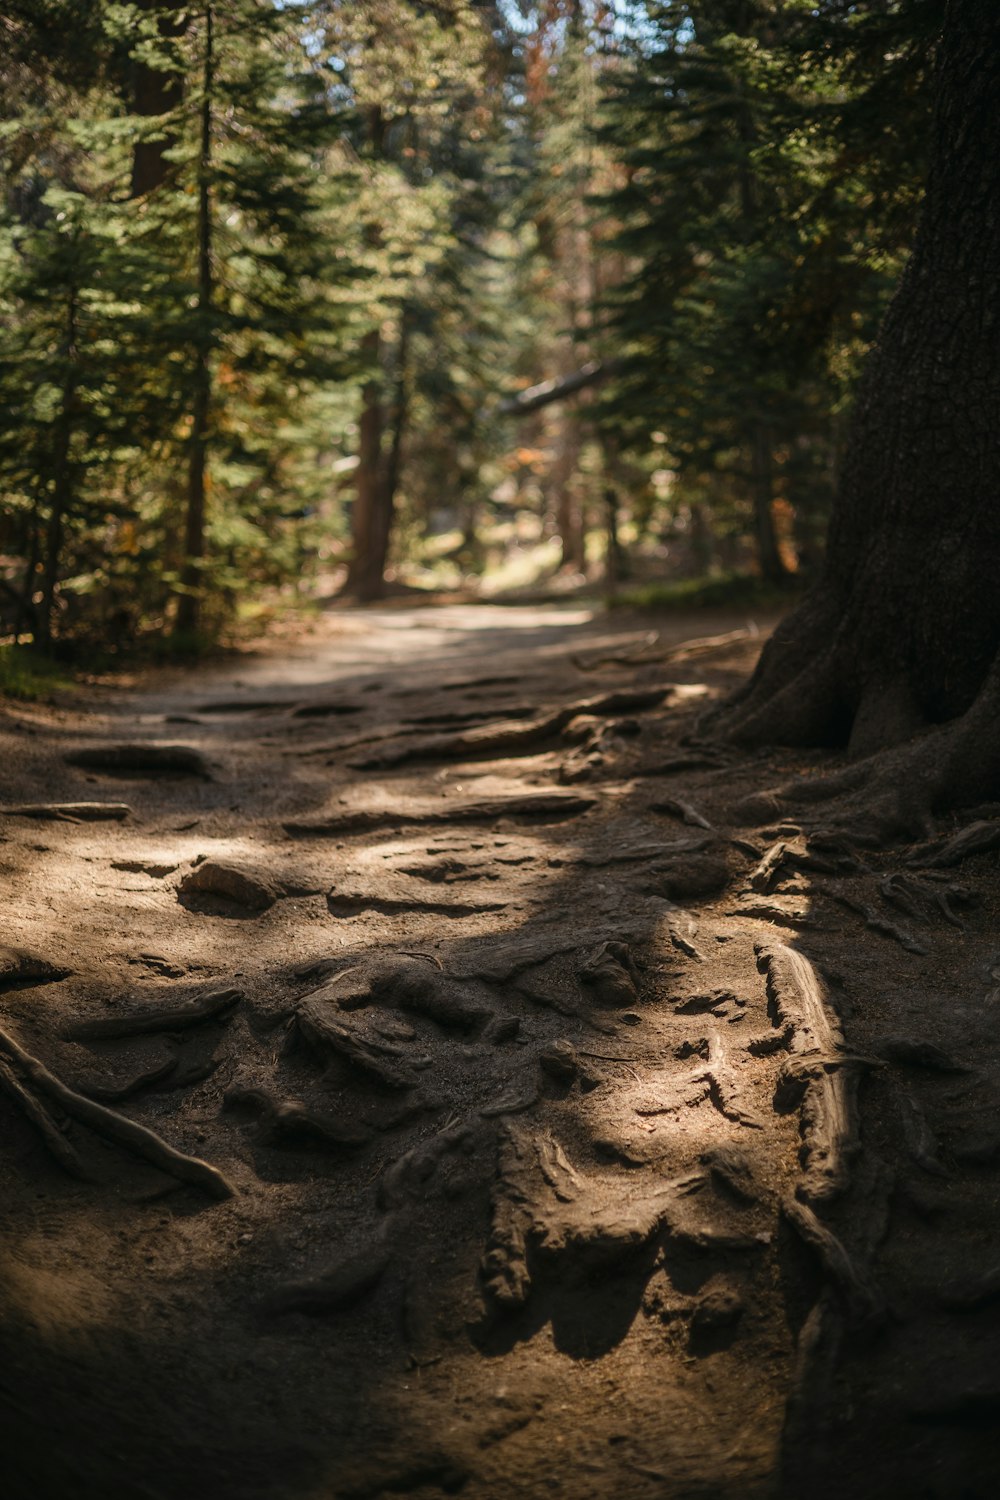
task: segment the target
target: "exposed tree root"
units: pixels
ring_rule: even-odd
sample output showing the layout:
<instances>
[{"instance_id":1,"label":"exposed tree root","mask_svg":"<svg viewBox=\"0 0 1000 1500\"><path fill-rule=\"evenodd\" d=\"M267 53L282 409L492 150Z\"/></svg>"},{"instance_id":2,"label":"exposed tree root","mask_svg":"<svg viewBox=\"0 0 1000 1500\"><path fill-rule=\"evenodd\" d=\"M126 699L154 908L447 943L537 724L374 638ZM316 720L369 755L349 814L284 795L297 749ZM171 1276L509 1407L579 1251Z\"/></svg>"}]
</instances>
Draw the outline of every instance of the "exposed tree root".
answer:
<instances>
[{"instance_id":1,"label":"exposed tree root","mask_svg":"<svg viewBox=\"0 0 1000 1500\"><path fill-rule=\"evenodd\" d=\"M589 656L575 656L571 659L580 671L588 672L612 666L635 667L668 661L681 661L693 656L712 652L756 637L759 633L754 625L708 637L689 639L677 645L660 650L652 649L658 639L658 631L646 636L641 644L645 648L633 653L608 654Z\"/></svg>"},{"instance_id":2,"label":"exposed tree root","mask_svg":"<svg viewBox=\"0 0 1000 1500\"><path fill-rule=\"evenodd\" d=\"M966 887L953 885L945 886L900 872L885 875L879 882L879 892L884 901L902 911L914 921L926 923L935 916L962 930L965 923L954 909L955 904L970 906L975 900L975 894Z\"/></svg>"},{"instance_id":3,"label":"exposed tree root","mask_svg":"<svg viewBox=\"0 0 1000 1500\"><path fill-rule=\"evenodd\" d=\"M751 1129L763 1129L763 1121L743 1104L741 1088L735 1072L729 1065L718 1034L713 1034L700 1044L706 1054L704 1064L669 1082L669 1094L636 1104L636 1114L645 1117L674 1113L708 1099L724 1118Z\"/></svg>"},{"instance_id":4,"label":"exposed tree root","mask_svg":"<svg viewBox=\"0 0 1000 1500\"><path fill-rule=\"evenodd\" d=\"M499 1309L510 1310L522 1306L527 1300L531 1287L527 1245L533 1222L530 1174L533 1166L531 1142L527 1136L507 1126L499 1134L497 1173L492 1196L492 1226L482 1265L482 1277L486 1294Z\"/></svg>"},{"instance_id":5,"label":"exposed tree root","mask_svg":"<svg viewBox=\"0 0 1000 1500\"><path fill-rule=\"evenodd\" d=\"M373 1011L352 1015L350 1019L338 1012L324 993L308 997L299 1004L294 1017L298 1031L315 1051L335 1055L390 1089L405 1090L414 1086L419 1072L430 1065L431 1057L416 1052L407 1044L387 1039L378 1026L379 1016Z\"/></svg>"},{"instance_id":6,"label":"exposed tree root","mask_svg":"<svg viewBox=\"0 0 1000 1500\"><path fill-rule=\"evenodd\" d=\"M121 1038L154 1033L184 1030L219 1017L245 998L243 991L236 987L226 986L204 992L179 1004L118 1013L80 1021L65 1029L62 1035L69 1040L99 1040Z\"/></svg>"},{"instance_id":7,"label":"exposed tree root","mask_svg":"<svg viewBox=\"0 0 1000 1500\"><path fill-rule=\"evenodd\" d=\"M901 1088L897 1094L904 1144L912 1160L928 1175L944 1178L949 1175L938 1154L939 1148L937 1139L928 1122L922 1107L909 1091Z\"/></svg>"},{"instance_id":8,"label":"exposed tree root","mask_svg":"<svg viewBox=\"0 0 1000 1500\"><path fill-rule=\"evenodd\" d=\"M967 858L986 852L991 852L1000 846L1000 820L978 820L954 834L919 846L910 851L907 863L927 869L948 868L959 864Z\"/></svg>"},{"instance_id":9,"label":"exposed tree root","mask_svg":"<svg viewBox=\"0 0 1000 1500\"><path fill-rule=\"evenodd\" d=\"M54 802L50 803L24 803L0 807L0 816L14 816L34 819L80 823L94 821L121 821L131 815L132 807L123 803L99 802Z\"/></svg>"},{"instance_id":10,"label":"exposed tree root","mask_svg":"<svg viewBox=\"0 0 1000 1500\"><path fill-rule=\"evenodd\" d=\"M845 907L861 916L869 929L896 942L907 952L921 956L926 955L929 950L925 944L908 932L888 920L867 903L839 891L833 898Z\"/></svg>"},{"instance_id":11,"label":"exposed tree root","mask_svg":"<svg viewBox=\"0 0 1000 1500\"><path fill-rule=\"evenodd\" d=\"M467 987L447 976L427 962L401 957L378 966L372 978L370 992L374 1000L427 1016L439 1025L465 1031L480 1029L496 1015L494 1011L470 998Z\"/></svg>"},{"instance_id":12,"label":"exposed tree root","mask_svg":"<svg viewBox=\"0 0 1000 1500\"><path fill-rule=\"evenodd\" d=\"M383 1244L377 1243L361 1252L345 1255L316 1277L288 1282L278 1287L263 1303L262 1312L274 1314L297 1312L314 1315L328 1314L353 1305L377 1286L391 1263L391 1251Z\"/></svg>"},{"instance_id":13,"label":"exposed tree root","mask_svg":"<svg viewBox=\"0 0 1000 1500\"><path fill-rule=\"evenodd\" d=\"M996 795L1000 781L1000 656L996 657L973 704L958 718L913 736L915 725L904 715L887 722L871 744L868 735L852 738L852 747L867 757L831 775L794 781L747 799L732 810L736 821L758 822L818 803L840 802L827 819L871 844L884 845L902 839L928 838L933 832L933 814L965 806L974 806ZM842 710L835 670L829 661L816 676L821 685L817 704L815 684L809 689L808 733L799 734L802 723L790 709L786 696L799 690L794 682L765 694L765 678L775 675L762 665L749 694L754 710L734 701L717 724L725 736L745 743L836 744L829 720ZM971 843L983 838L982 847L995 847L992 834L978 829ZM826 670L833 671L834 681L826 681ZM956 846L954 862L964 856Z\"/></svg>"},{"instance_id":14,"label":"exposed tree root","mask_svg":"<svg viewBox=\"0 0 1000 1500\"><path fill-rule=\"evenodd\" d=\"M757 944L757 966L766 976L768 999L797 1067L796 1076L802 1087L800 1122L803 1172L796 1193L807 1202L820 1202L838 1195L847 1187L849 1160L857 1144L854 1113L855 1071L845 1051L841 1029L831 1015L821 980L806 957L794 949L780 944Z\"/></svg>"},{"instance_id":15,"label":"exposed tree root","mask_svg":"<svg viewBox=\"0 0 1000 1500\"><path fill-rule=\"evenodd\" d=\"M807 1493L825 1456L823 1451L831 1423L835 1375L843 1339L844 1319L833 1290L827 1286L809 1313L798 1334L790 1389L782 1432L782 1493L791 1496Z\"/></svg>"},{"instance_id":16,"label":"exposed tree root","mask_svg":"<svg viewBox=\"0 0 1000 1500\"><path fill-rule=\"evenodd\" d=\"M22 1094L16 1102L22 1103L24 1096L32 1091L45 1095L63 1111L98 1134L143 1158L159 1169L183 1182L197 1186L218 1198L228 1198L235 1192L222 1173L204 1161L176 1150L153 1131L71 1089L28 1052L5 1030L0 1029L0 1052L5 1064L0 1084L13 1074L17 1079ZM31 1121L37 1125L43 1108L36 1099ZM43 1129L43 1137L51 1150L54 1139L50 1131ZM61 1164L66 1166L69 1159L56 1153Z\"/></svg>"},{"instance_id":17,"label":"exposed tree root","mask_svg":"<svg viewBox=\"0 0 1000 1500\"><path fill-rule=\"evenodd\" d=\"M261 912L270 908L285 892L278 883L248 868L229 861L207 859L184 875L178 886L178 897L184 905L197 905L204 896L228 903L252 912Z\"/></svg>"},{"instance_id":18,"label":"exposed tree root","mask_svg":"<svg viewBox=\"0 0 1000 1500\"><path fill-rule=\"evenodd\" d=\"M416 760L459 760L486 756L508 756L531 750L562 733L578 717L605 717L644 710L659 705L671 690L667 687L618 692L591 699L583 699L526 722L510 721L497 725L429 737L389 748L377 755L350 762L356 769L381 769L398 766Z\"/></svg>"},{"instance_id":19,"label":"exposed tree root","mask_svg":"<svg viewBox=\"0 0 1000 1500\"><path fill-rule=\"evenodd\" d=\"M145 1088L163 1083L175 1073L178 1067L177 1054L171 1054L128 1078L118 1082L87 1078L78 1082L78 1091L90 1097L105 1103L117 1103L140 1092Z\"/></svg>"},{"instance_id":20,"label":"exposed tree root","mask_svg":"<svg viewBox=\"0 0 1000 1500\"><path fill-rule=\"evenodd\" d=\"M338 837L347 833L366 833L387 828L396 829L409 826L451 825L460 823L491 824L505 818L543 822L581 815L596 805L597 797L584 793L554 791L522 794L471 802L447 801L424 805L409 803L396 808L358 809L327 818L304 822L292 821L282 824L286 832L295 837Z\"/></svg>"},{"instance_id":21,"label":"exposed tree root","mask_svg":"<svg viewBox=\"0 0 1000 1500\"><path fill-rule=\"evenodd\" d=\"M60 1166L72 1176L85 1180L87 1174L78 1153L51 1112L46 1110L20 1079L16 1070L7 1060L0 1058L0 1087L21 1110L39 1133L50 1153Z\"/></svg>"},{"instance_id":22,"label":"exposed tree root","mask_svg":"<svg viewBox=\"0 0 1000 1500\"><path fill-rule=\"evenodd\" d=\"M807 1245L815 1251L827 1275L837 1290L843 1304L849 1324L856 1329L872 1331L884 1321L886 1312L884 1299L880 1291L855 1262L839 1239L821 1223L811 1208L793 1196L782 1201L782 1213Z\"/></svg>"},{"instance_id":23,"label":"exposed tree root","mask_svg":"<svg viewBox=\"0 0 1000 1500\"><path fill-rule=\"evenodd\" d=\"M257 1113L261 1137L265 1143L280 1146L319 1146L338 1151L356 1149L366 1144L370 1138L369 1132L349 1129L312 1110L300 1099L280 1099L262 1088L234 1087L227 1091L225 1101L226 1105L241 1107Z\"/></svg>"},{"instance_id":24,"label":"exposed tree root","mask_svg":"<svg viewBox=\"0 0 1000 1500\"><path fill-rule=\"evenodd\" d=\"M429 1139L422 1142L405 1153L388 1167L379 1181L378 1200L380 1207L387 1211L395 1211L426 1196L428 1182L446 1159L457 1152L469 1157L474 1152L476 1139L474 1127L464 1121L454 1121Z\"/></svg>"}]
</instances>

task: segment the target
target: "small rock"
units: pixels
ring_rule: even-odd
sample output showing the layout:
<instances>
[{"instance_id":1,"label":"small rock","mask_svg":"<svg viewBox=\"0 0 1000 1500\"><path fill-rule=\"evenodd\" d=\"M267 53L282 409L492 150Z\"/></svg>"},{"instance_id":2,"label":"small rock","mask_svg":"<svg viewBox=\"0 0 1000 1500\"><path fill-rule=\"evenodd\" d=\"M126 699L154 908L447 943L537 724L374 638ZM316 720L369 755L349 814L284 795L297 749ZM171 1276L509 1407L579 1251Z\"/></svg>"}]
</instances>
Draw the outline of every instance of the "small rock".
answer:
<instances>
[{"instance_id":1,"label":"small rock","mask_svg":"<svg viewBox=\"0 0 1000 1500\"><path fill-rule=\"evenodd\" d=\"M212 896L250 910L261 911L268 909L283 892L268 879L237 865L222 861L208 859L182 878L179 887L180 896Z\"/></svg>"},{"instance_id":2,"label":"small rock","mask_svg":"<svg viewBox=\"0 0 1000 1500\"><path fill-rule=\"evenodd\" d=\"M741 1318L744 1310L744 1303L740 1294L732 1284L727 1282L716 1282L710 1284L695 1307L692 1318L692 1330L698 1333L712 1332L732 1326Z\"/></svg>"},{"instance_id":3,"label":"small rock","mask_svg":"<svg viewBox=\"0 0 1000 1500\"><path fill-rule=\"evenodd\" d=\"M539 1054L539 1063L543 1071L558 1081L568 1083L575 1079L579 1071L579 1062L575 1047L568 1040L556 1040Z\"/></svg>"}]
</instances>

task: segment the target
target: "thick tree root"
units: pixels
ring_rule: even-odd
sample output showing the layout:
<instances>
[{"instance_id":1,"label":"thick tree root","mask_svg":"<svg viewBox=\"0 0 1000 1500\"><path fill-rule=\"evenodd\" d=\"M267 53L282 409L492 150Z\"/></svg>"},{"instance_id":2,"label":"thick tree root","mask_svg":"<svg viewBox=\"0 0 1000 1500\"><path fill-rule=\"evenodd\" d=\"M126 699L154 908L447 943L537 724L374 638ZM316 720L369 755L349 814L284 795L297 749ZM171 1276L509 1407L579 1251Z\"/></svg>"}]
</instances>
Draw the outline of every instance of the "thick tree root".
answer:
<instances>
[{"instance_id":1,"label":"thick tree root","mask_svg":"<svg viewBox=\"0 0 1000 1500\"><path fill-rule=\"evenodd\" d=\"M884 1322L886 1314L884 1298L879 1290L856 1264L840 1240L820 1222L813 1210L795 1197L789 1196L782 1201L782 1211L786 1219L809 1247L815 1251L828 1277L838 1291L850 1326L860 1331L874 1331Z\"/></svg>"},{"instance_id":2,"label":"thick tree root","mask_svg":"<svg viewBox=\"0 0 1000 1500\"><path fill-rule=\"evenodd\" d=\"M347 1255L336 1261L317 1277L288 1282L278 1287L262 1304L262 1312L273 1314L296 1312L313 1315L329 1314L351 1306L375 1289L391 1263L391 1253L383 1243L376 1243L364 1251Z\"/></svg>"},{"instance_id":3,"label":"thick tree root","mask_svg":"<svg viewBox=\"0 0 1000 1500\"><path fill-rule=\"evenodd\" d=\"M669 661L681 661L697 655L707 654L756 637L759 633L753 625L709 637L689 639L675 646L662 649L650 649L657 638L657 633L642 642L646 648L633 653L587 656L575 656L571 659L580 671L588 672L614 666L636 667Z\"/></svg>"},{"instance_id":4,"label":"thick tree root","mask_svg":"<svg viewBox=\"0 0 1000 1500\"><path fill-rule=\"evenodd\" d=\"M7 1060L0 1058L0 1087L22 1111L41 1136L51 1155L69 1175L85 1180L87 1174L78 1153L50 1111L46 1110L19 1078L16 1070Z\"/></svg>"},{"instance_id":5,"label":"thick tree root","mask_svg":"<svg viewBox=\"0 0 1000 1500\"><path fill-rule=\"evenodd\" d=\"M844 893L836 893L834 899L842 905L862 917L868 929L896 942L907 952L920 956L927 955L928 947L909 932L888 920L867 903Z\"/></svg>"},{"instance_id":6,"label":"thick tree root","mask_svg":"<svg viewBox=\"0 0 1000 1500\"><path fill-rule=\"evenodd\" d=\"M313 1111L302 1100L277 1098L262 1088L246 1088L237 1086L227 1091L225 1101L226 1105L250 1109L258 1114L260 1138L266 1144L282 1147L317 1146L337 1152L358 1149L371 1139L369 1132L344 1128L339 1123Z\"/></svg>"},{"instance_id":7,"label":"thick tree root","mask_svg":"<svg viewBox=\"0 0 1000 1500\"><path fill-rule=\"evenodd\" d=\"M907 862L912 865L928 869L952 867L975 855L993 851L1000 846L1000 820L977 820L953 835L917 847L910 852Z\"/></svg>"},{"instance_id":8,"label":"thick tree root","mask_svg":"<svg viewBox=\"0 0 1000 1500\"><path fill-rule=\"evenodd\" d=\"M292 836L322 838L414 826L452 825L461 823L492 824L505 818L543 822L578 816L596 805L597 797L583 793L552 791L543 793L530 793L472 802L445 801L423 805L408 803L398 807L349 811L329 818L303 822L291 821L283 824L284 830Z\"/></svg>"},{"instance_id":9,"label":"thick tree root","mask_svg":"<svg viewBox=\"0 0 1000 1500\"><path fill-rule=\"evenodd\" d=\"M885 875L879 882L879 892L883 900L919 923L927 923L937 916L960 930L964 929L964 922L954 909L955 905L970 905L976 900L975 894L966 887L954 885L947 886L900 872Z\"/></svg>"},{"instance_id":10,"label":"thick tree root","mask_svg":"<svg viewBox=\"0 0 1000 1500\"><path fill-rule=\"evenodd\" d=\"M68 1040L100 1040L122 1038L155 1033L181 1031L218 1018L245 998L243 991L237 987L227 986L206 991L180 1004L125 1012L79 1021L64 1029L63 1036Z\"/></svg>"},{"instance_id":11,"label":"thick tree root","mask_svg":"<svg viewBox=\"0 0 1000 1500\"><path fill-rule=\"evenodd\" d=\"M143 1158L159 1169L183 1182L199 1187L218 1198L231 1197L234 1190L222 1173L203 1160L179 1152L151 1130L71 1089L53 1074L36 1058L24 1050L7 1031L0 1029L0 1053L6 1065L5 1075L12 1071L20 1077L22 1092L34 1091L47 1096L65 1113L105 1138ZM47 1144L52 1145L51 1134L42 1132ZM33 1123L38 1123L36 1115L32 1115ZM60 1156L61 1165L67 1162Z\"/></svg>"},{"instance_id":12,"label":"thick tree root","mask_svg":"<svg viewBox=\"0 0 1000 1500\"><path fill-rule=\"evenodd\" d=\"M575 718L604 717L635 712L658 706L671 691L668 687L617 692L597 698L580 700L540 717L521 722L515 721L449 734L437 735L391 747L377 755L350 762L356 769L385 769L417 760L457 760L508 756L531 750L563 733Z\"/></svg>"},{"instance_id":13,"label":"thick tree root","mask_svg":"<svg viewBox=\"0 0 1000 1500\"><path fill-rule=\"evenodd\" d=\"M31 803L11 805L0 807L0 816L13 816L33 819L79 823L95 821L121 821L131 815L132 808L125 803L97 802L61 802L57 803Z\"/></svg>"},{"instance_id":14,"label":"thick tree root","mask_svg":"<svg viewBox=\"0 0 1000 1500\"><path fill-rule=\"evenodd\" d=\"M269 909L285 892L284 888L276 881L251 869L229 861L207 859L183 876L178 887L178 898L182 904L199 910L205 897L251 912L258 913Z\"/></svg>"},{"instance_id":15,"label":"thick tree root","mask_svg":"<svg viewBox=\"0 0 1000 1500\"><path fill-rule=\"evenodd\" d=\"M454 1121L429 1139L412 1148L388 1167L379 1181L378 1194L379 1207L392 1213L426 1196L428 1182L446 1158L455 1153L471 1156L475 1148L476 1138L474 1127L464 1121Z\"/></svg>"},{"instance_id":16,"label":"thick tree root","mask_svg":"<svg viewBox=\"0 0 1000 1500\"><path fill-rule=\"evenodd\" d=\"M781 944L756 945L758 968L765 974L768 999L796 1065L803 1088L800 1121L803 1173L796 1192L806 1202L820 1202L837 1196L847 1186L849 1161L857 1143L854 1110L854 1070L846 1054L842 1033L830 1013L822 983L808 959L793 949Z\"/></svg>"},{"instance_id":17,"label":"thick tree root","mask_svg":"<svg viewBox=\"0 0 1000 1500\"><path fill-rule=\"evenodd\" d=\"M832 1418L835 1375L843 1339L844 1319L833 1290L826 1287L810 1311L798 1334L790 1391L782 1433L782 1494L790 1497L807 1493L815 1478L817 1467L825 1458L824 1450Z\"/></svg>"},{"instance_id":18,"label":"thick tree root","mask_svg":"<svg viewBox=\"0 0 1000 1500\"><path fill-rule=\"evenodd\" d=\"M321 990L316 996L308 997L300 1003L295 1013L296 1027L305 1040L317 1053L336 1056L386 1087L395 1090L408 1090L416 1084L419 1072L430 1065L431 1057L415 1053L412 1047L386 1037L379 1012L372 1010L348 1019L331 1004L327 994ZM390 1011L382 1014L390 1027L395 1019Z\"/></svg>"},{"instance_id":19,"label":"thick tree root","mask_svg":"<svg viewBox=\"0 0 1000 1500\"><path fill-rule=\"evenodd\" d=\"M427 962L402 957L378 966L371 981L370 993L373 1000L426 1016L441 1026L467 1031L480 1029L496 1016L494 1011L471 998L467 987L445 975Z\"/></svg>"},{"instance_id":20,"label":"thick tree root","mask_svg":"<svg viewBox=\"0 0 1000 1500\"><path fill-rule=\"evenodd\" d=\"M600 1005L615 1007L634 1005L639 997L636 986L637 971L628 946L620 942L609 941L602 944L580 970L579 979L586 995Z\"/></svg>"}]
</instances>

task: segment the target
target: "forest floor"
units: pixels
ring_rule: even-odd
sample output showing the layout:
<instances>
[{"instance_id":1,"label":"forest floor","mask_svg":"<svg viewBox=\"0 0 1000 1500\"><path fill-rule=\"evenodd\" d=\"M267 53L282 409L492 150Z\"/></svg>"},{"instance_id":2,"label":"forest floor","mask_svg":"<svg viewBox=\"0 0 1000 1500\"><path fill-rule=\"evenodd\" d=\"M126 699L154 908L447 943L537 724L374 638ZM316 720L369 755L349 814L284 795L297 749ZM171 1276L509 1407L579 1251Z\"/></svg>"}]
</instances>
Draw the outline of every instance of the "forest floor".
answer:
<instances>
[{"instance_id":1,"label":"forest floor","mask_svg":"<svg viewBox=\"0 0 1000 1500\"><path fill-rule=\"evenodd\" d=\"M981 810L922 846L873 853L806 803L806 821L759 826L740 805L773 783L822 771L830 757L737 753L691 739L699 712L745 677L760 646L733 616L671 617L648 642L649 621L561 607L401 607L325 616L307 636L187 671L169 670L0 713L4 945L0 952L0 1432L5 1500L318 1500L383 1496L587 1497L993 1497L1000 1487L1000 954L997 808Z\"/></svg>"}]
</instances>

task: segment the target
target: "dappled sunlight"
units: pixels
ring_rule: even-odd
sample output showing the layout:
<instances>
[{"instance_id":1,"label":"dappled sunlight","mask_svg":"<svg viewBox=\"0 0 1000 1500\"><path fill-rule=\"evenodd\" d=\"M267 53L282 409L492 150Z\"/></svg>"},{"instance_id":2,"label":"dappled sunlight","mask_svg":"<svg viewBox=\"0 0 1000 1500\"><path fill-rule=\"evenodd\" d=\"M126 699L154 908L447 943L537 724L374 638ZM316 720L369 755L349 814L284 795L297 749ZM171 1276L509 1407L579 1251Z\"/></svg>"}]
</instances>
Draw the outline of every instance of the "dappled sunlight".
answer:
<instances>
[{"instance_id":1,"label":"dappled sunlight","mask_svg":"<svg viewBox=\"0 0 1000 1500\"><path fill-rule=\"evenodd\" d=\"M292 696L283 662L229 684L167 686L179 743L195 743L209 759L210 778L128 783L136 820L99 827L9 824L26 885L18 916L25 948L78 952L53 1008L40 1009L30 988L7 995L8 1012L49 1066L81 1087L102 1079L125 1091L120 1111L223 1173L236 1195L214 1206L194 1179L157 1206L144 1201L163 1175L116 1145L101 1146L99 1182L66 1205L66 1230L115 1176L131 1186L131 1248L111 1277L125 1291L152 1216L159 1226L140 1303L189 1341L207 1317L238 1364L264 1339L281 1426L311 1453L294 1495L307 1500L306 1469L393 1486L467 1472L490 1494L523 1462L536 1482L552 1483L563 1446L566 1472L652 1494L667 1471L735 1497L773 1472L796 1327L785 1301L789 1249L776 1204L798 1171L796 1116L771 1107L780 1057L750 1055L748 1040L773 1028L751 947L760 920L676 900L677 860L711 837L701 805L666 796L656 776L629 773L664 756L720 680L717 671L655 662L635 669L669 691L638 696L637 727L610 741L581 786L560 787L561 731L522 757L362 771L352 765L351 742L407 744L404 706L417 686L421 712L484 712L502 722L508 695L541 704L600 698L600 681L575 662L581 645L613 653L631 629L535 611L497 645L488 629L456 646L447 671L435 663L435 631L400 630L383 691L365 695L388 637L375 635L364 675L353 660ZM142 1007L184 1006L228 983L240 998L187 1030L127 1039L129 1016ZM308 705L364 705L318 755ZM139 700L144 735L162 738L150 686ZM126 718L109 718L87 737L135 736ZM219 868L223 884L184 892L189 875ZM46 882L53 905L28 917L35 881ZM734 1443L731 1393L737 1391L746 1423ZM85 1161L96 1161L86 1130L74 1125ZM703 788L723 788L718 767L707 766ZM116 1030L87 1040L91 1018Z\"/></svg>"}]
</instances>

